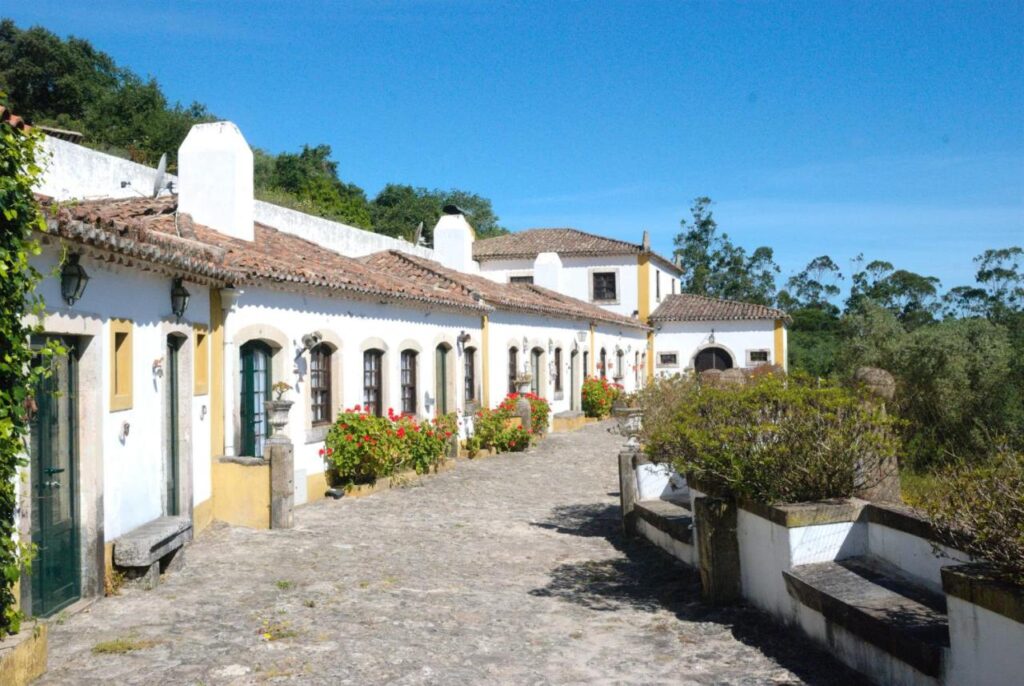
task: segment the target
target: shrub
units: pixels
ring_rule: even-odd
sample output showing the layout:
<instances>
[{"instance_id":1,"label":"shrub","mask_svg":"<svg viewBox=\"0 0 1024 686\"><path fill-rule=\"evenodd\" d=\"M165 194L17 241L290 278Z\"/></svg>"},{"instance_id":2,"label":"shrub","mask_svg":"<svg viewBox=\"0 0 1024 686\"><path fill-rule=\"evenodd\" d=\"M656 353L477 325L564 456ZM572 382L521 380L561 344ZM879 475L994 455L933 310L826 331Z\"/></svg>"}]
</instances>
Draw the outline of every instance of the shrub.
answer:
<instances>
[{"instance_id":1,"label":"shrub","mask_svg":"<svg viewBox=\"0 0 1024 686\"><path fill-rule=\"evenodd\" d=\"M860 475L878 473L870 464L895 459L898 443L893 430L895 421L878 406L864 400L854 392L831 384L819 384L803 379L786 380L767 374L743 386L698 384L680 393L668 421L652 428L644 449L655 458L671 458L680 473L688 473L717 489L765 503L798 502L850 496L866 485Z\"/></svg>"},{"instance_id":2,"label":"shrub","mask_svg":"<svg viewBox=\"0 0 1024 686\"><path fill-rule=\"evenodd\" d=\"M493 410L485 408L477 412L474 427L474 434L467 443L467 447L474 453L483 448L492 448L500 452L516 452L526 450L533 439L547 430L550 414L550 406L544 399L531 393L525 395L531 405L531 432L527 432L523 427L512 423L515 413L515 409L519 394L511 393Z\"/></svg>"},{"instance_id":3,"label":"shrub","mask_svg":"<svg viewBox=\"0 0 1024 686\"><path fill-rule=\"evenodd\" d=\"M364 411L358 405L340 413L328 432L321 454L330 465L339 481L347 484L372 481L378 478L392 476L402 470L411 469L422 475L444 460L447 447L455 432L457 422L453 414L420 423L413 417L396 415L390 408L387 417L377 417Z\"/></svg>"},{"instance_id":4,"label":"shrub","mask_svg":"<svg viewBox=\"0 0 1024 686\"><path fill-rule=\"evenodd\" d=\"M992 563L1004 571L1011 580L1018 584L1024 584L1024 454L1003 450L986 466L963 466L947 468L931 483L929 495L920 505L948 543L972 556Z\"/></svg>"},{"instance_id":5,"label":"shrub","mask_svg":"<svg viewBox=\"0 0 1024 686\"><path fill-rule=\"evenodd\" d=\"M549 425L550 413L550 406L547 401L534 393L529 392L522 395L529 401L531 416L531 433L535 435L542 435L546 432ZM520 395L516 393L509 393L499 406L500 410L506 412L508 417L515 416L516 405Z\"/></svg>"},{"instance_id":6,"label":"shrub","mask_svg":"<svg viewBox=\"0 0 1024 686\"><path fill-rule=\"evenodd\" d=\"M604 418L608 416L617 397L622 390L622 385L611 383L604 379L589 377L584 380L581 391L582 407L586 417Z\"/></svg>"}]
</instances>

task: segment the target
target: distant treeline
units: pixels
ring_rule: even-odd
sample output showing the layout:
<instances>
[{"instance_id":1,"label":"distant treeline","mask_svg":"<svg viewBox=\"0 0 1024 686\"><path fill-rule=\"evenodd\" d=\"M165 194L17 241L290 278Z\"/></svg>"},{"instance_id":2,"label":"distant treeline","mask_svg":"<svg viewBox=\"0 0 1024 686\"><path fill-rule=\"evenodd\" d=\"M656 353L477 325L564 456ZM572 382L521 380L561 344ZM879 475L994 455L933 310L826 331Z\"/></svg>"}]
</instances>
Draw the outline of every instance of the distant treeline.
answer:
<instances>
[{"instance_id":1,"label":"distant treeline","mask_svg":"<svg viewBox=\"0 0 1024 686\"><path fill-rule=\"evenodd\" d=\"M192 125L217 119L203 103L171 104L154 78L145 79L93 47L89 41L71 37L64 40L42 27L21 30L9 19L0 20L0 88L16 113L37 124L82 132L85 145L152 166L167 152L171 172L176 170L176 151ZM390 183L371 200L359 185L341 180L329 145L303 146L299 152L274 154L255 149L255 191L258 198L388 235L411 239L422 221L427 241L444 205L453 202L468 212L479 236L485 237L507 233L492 209L491 201L472 192L457 190L434 190Z\"/></svg>"}]
</instances>

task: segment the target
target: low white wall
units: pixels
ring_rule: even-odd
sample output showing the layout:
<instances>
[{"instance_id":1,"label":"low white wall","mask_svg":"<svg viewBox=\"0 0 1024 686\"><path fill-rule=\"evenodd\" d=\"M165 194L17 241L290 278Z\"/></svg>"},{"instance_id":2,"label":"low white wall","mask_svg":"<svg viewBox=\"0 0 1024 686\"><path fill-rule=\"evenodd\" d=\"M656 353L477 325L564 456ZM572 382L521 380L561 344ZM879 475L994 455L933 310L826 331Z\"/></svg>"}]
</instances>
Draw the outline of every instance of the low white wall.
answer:
<instances>
[{"instance_id":1,"label":"low white wall","mask_svg":"<svg viewBox=\"0 0 1024 686\"><path fill-rule=\"evenodd\" d=\"M415 245L410 242L376 233L334 221L314 216L262 201L254 201L255 221L275 228L283 232L298 236L328 249L350 257L358 257L386 250L396 250L434 260L438 259L432 249Z\"/></svg>"},{"instance_id":2,"label":"low white wall","mask_svg":"<svg viewBox=\"0 0 1024 686\"><path fill-rule=\"evenodd\" d=\"M954 596L947 596L947 607L951 645L946 683L959 686L1024 685L1024 624Z\"/></svg>"},{"instance_id":3,"label":"low white wall","mask_svg":"<svg viewBox=\"0 0 1024 686\"><path fill-rule=\"evenodd\" d=\"M685 543L674 538L667 533L653 526L646 521L637 517L637 532L655 545L682 562L697 570L699 562L696 544L692 545ZM695 532L693 541L697 541Z\"/></svg>"},{"instance_id":4,"label":"low white wall","mask_svg":"<svg viewBox=\"0 0 1024 686\"><path fill-rule=\"evenodd\" d=\"M73 198L82 200L105 197L120 198L146 196L151 196L156 175L155 169L69 142L47 136L43 142L44 171L36 191L61 201ZM177 180L173 175L166 175L165 182Z\"/></svg>"},{"instance_id":5,"label":"low white wall","mask_svg":"<svg viewBox=\"0 0 1024 686\"><path fill-rule=\"evenodd\" d=\"M674 471L669 464L644 463L637 465L635 472L637 483L637 491L639 500L668 499L686 495L688 491L685 478Z\"/></svg>"},{"instance_id":6,"label":"low white wall","mask_svg":"<svg viewBox=\"0 0 1024 686\"><path fill-rule=\"evenodd\" d=\"M655 373L661 375L672 375L693 369L694 359L699 351L708 347L722 348L730 354L734 367L748 367L747 358L749 351L767 350L770 363L783 363L775 359L774 340L774 320L666 322L655 325ZM676 353L678 362L676 366L659 365L660 353ZM709 340L714 331L714 344Z\"/></svg>"},{"instance_id":7,"label":"low white wall","mask_svg":"<svg viewBox=\"0 0 1024 686\"><path fill-rule=\"evenodd\" d=\"M941 567L970 561L970 556L956 550L909 533L872 522L868 524L868 550L871 555L882 559L894 565L930 589L938 593L942 593Z\"/></svg>"}]
</instances>

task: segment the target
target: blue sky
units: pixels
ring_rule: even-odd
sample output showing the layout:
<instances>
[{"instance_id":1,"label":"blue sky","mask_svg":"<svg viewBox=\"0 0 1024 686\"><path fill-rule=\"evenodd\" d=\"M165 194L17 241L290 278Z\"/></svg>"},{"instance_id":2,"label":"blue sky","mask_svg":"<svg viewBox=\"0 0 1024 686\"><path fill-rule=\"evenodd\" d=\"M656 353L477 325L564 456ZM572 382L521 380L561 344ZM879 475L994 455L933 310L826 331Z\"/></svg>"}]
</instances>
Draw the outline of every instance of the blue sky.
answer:
<instances>
[{"instance_id":1,"label":"blue sky","mask_svg":"<svg viewBox=\"0 0 1024 686\"><path fill-rule=\"evenodd\" d=\"M23 27L34 24L88 39L126 66L157 78L172 99L203 101L214 113L237 122L252 145L277 152L323 142L332 145L342 176L374 194L388 181L472 190L490 198L507 227L570 226L635 241L648 228L658 250L669 253L681 219L696 195L712 196L719 225L741 246L772 245L784 279L817 255L828 253L844 267L858 253L940 278L945 288L974 280L971 258L986 248L1024 244L1024 2L741 3L625 2L242 2L74 3L36 0L0 9Z\"/></svg>"}]
</instances>

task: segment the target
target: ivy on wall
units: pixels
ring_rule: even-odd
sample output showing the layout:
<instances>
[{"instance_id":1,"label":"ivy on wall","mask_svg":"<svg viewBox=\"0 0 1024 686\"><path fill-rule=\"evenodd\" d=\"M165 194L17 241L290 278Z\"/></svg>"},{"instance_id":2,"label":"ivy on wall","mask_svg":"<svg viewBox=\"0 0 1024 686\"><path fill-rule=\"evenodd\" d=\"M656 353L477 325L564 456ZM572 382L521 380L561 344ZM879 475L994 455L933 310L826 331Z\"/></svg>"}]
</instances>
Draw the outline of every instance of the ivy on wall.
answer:
<instances>
[{"instance_id":1,"label":"ivy on wall","mask_svg":"<svg viewBox=\"0 0 1024 686\"><path fill-rule=\"evenodd\" d=\"M45 373L45 365L33 365L34 353L30 346L30 336L35 330L24 321L26 314L41 313L43 304L35 289L40 277L28 260L41 249L33 236L33 230L45 230L45 222L31 189L42 171L37 162L40 134L17 129L5 123L0 123L0 637L19 631L22 613L15 608L14 586L30 557L29 542L15 540L15 515L18 468L26 463L26 445L33 390L38 376ZM51 347L43 354L52 354L55 349Z\"/></svg>"}]
</instances>

